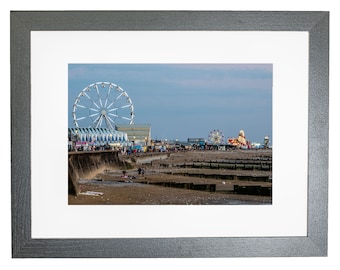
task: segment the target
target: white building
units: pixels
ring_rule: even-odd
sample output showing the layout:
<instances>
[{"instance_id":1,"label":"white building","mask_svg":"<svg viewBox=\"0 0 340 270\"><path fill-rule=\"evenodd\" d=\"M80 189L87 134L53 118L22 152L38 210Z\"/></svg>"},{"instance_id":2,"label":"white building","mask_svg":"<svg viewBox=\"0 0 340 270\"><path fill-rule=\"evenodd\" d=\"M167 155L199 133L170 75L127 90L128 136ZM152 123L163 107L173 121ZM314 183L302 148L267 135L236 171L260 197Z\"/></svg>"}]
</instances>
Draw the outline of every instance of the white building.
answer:
<instances>
[{"instance_id":1,"label":"white building","mask_svg":"<svg viewBox=\"0 0 340 270\"><path fill-rule=\"evenodd\" d=\"M129 141L126 133L114 130L113 131L109 129L105 128L80 128L74 127L76 128L68 128L68 135L69 141L76 142L85 142L91 145L98 145L113 144L128 145Z\"/></svg>"}]
</instances>

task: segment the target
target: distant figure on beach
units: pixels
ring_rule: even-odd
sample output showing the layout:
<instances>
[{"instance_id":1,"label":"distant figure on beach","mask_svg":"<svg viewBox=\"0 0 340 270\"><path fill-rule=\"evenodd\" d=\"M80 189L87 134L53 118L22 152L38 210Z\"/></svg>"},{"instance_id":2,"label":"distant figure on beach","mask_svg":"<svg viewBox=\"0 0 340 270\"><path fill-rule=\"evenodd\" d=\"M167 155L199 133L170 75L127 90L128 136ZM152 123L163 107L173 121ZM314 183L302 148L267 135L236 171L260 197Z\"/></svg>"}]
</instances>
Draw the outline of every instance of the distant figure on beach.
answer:
<instances>
[{"instance_id":1,"label":"distant figure on beach","mask_svg":"<svg viewBox=\"0 0 340 270\"><path fill-rule=\"evenodd\" d=\"M139 167L138 170L138 174L140 175L142 171L142 168Z\"/></svg>"}]
</instances>

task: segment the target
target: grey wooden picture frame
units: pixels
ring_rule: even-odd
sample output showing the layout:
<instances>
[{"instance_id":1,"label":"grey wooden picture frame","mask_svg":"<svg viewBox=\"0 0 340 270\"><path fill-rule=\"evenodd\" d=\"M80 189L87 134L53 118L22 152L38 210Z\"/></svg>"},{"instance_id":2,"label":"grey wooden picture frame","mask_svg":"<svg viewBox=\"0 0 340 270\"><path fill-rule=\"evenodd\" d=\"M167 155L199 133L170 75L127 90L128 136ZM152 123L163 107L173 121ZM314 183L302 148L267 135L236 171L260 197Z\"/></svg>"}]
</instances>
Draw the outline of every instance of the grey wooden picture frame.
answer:
<instances>
[{"instance_id":1,"label":"grey wooden picture frame","mask_svg":"<svg viewBox=\"0 0 340 270\"><path fill-rule=\"evenodd\" d=\"M11 158L12 258L105 258L110 257L114 258L209 257L250 257L327 256L328 198L328 141L329 117L329 12L321 11L304 12L260 11L100 11L11 11L11 47ZM209 31L303 31L309 32L309 76L308 109L308 211L307 237L217 237L157 238L71 239L32 239L31 234L31 121L30 35L31 31L72 31L119 31L123 30L146 31L204 30Z\"/></svg>"}]
</instances>

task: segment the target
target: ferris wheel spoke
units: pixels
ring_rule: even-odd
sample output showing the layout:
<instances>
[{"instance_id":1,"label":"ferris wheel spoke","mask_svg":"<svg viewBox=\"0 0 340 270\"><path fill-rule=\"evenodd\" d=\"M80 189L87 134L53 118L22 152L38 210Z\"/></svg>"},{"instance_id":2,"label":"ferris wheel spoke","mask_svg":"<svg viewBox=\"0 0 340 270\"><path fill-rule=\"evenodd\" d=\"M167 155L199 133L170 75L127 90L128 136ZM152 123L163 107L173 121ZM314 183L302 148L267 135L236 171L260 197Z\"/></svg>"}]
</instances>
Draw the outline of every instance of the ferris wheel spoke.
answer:
<instances>
[{"instance_id":1,"label":"ferris wheel spoke","mask_svg":"<svg viewBox=\"0 0 340 270\"><path fill-rule=\"evenodd\" d=\"M83 120L87 118L85 117L79 117L81 118L77 118L76 121Z\"/></svg>"},{"instance_id":2,"label":"ferris wheel spoke","mask_svg":"<svg viewBox=\"0 0 340 270\"><path fill-rule=\"evenodd\" d=\"M113 121L108 115L106 115L106 119L113 123L114 123L114 119Z\"/></svg>"},{"instance_id":3,"label":"ferris wheel spoke","mask_svg":"<svg viewBox=\"0 0 340 270\"><path fill-rule=\"evenodd\" d=\"M114 130L114 129L112 125L113 123L114 125L114 121L111 120L110 122L110 118L107 116L106 118L105 116L105 121L108 128L109 126L109 129ZM112 124L111 123L112 121Z\"/></svg>"},{"instance_id":4,"label":"ferris wheel spoke","mask_svg":"<svg viewBox=\"0 0 340 270\"><path fill-rule=\"evenodd\" d=\"M82 108L86 108L86 106L78 104L76 104L76 106Z\"/></svg>"},{"instance_id":5,"label":"ferris wheel spoke","mask_svg":"<svg viewBox=\"0 0 340 270\"><path fill-rule=\"evenodd\" d=\"M114 105L114 102L113 102L105 109L108 109Z\"/></svg>"},{"instance_id":6,"label":"ferris wheel spoke","mask_svg":"<svg viewBox=\"0 0 340 270\"><path fill-rule=\"evenodd\" d=\"M83 96L85 96L91 101L93 101L91 97L85 92L82 92Z\"/></svg>"},{"instance_id":7,"label":"ferris wheel spoke","mask_svg":"<svg viewBox=\"0 0 340 270\"><path fill-rule=\"evenodd\" d=\"M121 109L130 107L132 105L129 104L127 105L123 105L125 106L120 107Z\"/></svg>"},{"instance_id":8,"label":"ferris wheel spoke","mask_svg":"<svg viewBox=\"0 0 340 270\"><path fill-rule=\"evenodd\" d=\"M98 115L100 113L96 113L89 115L89 117L93 117Z\"/></svg>"},{"instance_id":9,"label":"ferris wheel spoke","mask_svg":"<svg viewBox=\"0 0 340 270\"><path fill-rule=\"evenodd\" d=\"M100 97L99 101L102 108L103 106L102 101Z\"/></svg>"},{"instance_id":10,"label":"ferris wheel spoke","mask_svg":"<svg viewBox=\"0 0 340 270\"><path fill-rule=\"evenodd\" d=\"M101 117L100 119L100 123L99 126L102 126L103 118L105 117Z\"/></svg>"},{"instance_id":11,"label":"ferris wheel spoke","mask_svg":"<svg viewBox=\"0 0 340 270\"><path fill-rule=\"evenodd\" d=\"M99 107L93 100L93 104L99 109L100 109L100 105Z\"/></svg>"},{"instance_id":12,"label":"ferris wheel spoke","mask_svg":"<svg viewBox=\"0 0 340 270\"><path fill-rule=\"evenodd\" d=\"M95 127L97 128L101 126L103 117L102 116L101 114L97 122Z\"/></svg>"},{"instance_id":13,"label":"ferris wheel spoke","mask_svg":"<svg viewBox=\"0 0 340 270\"><path fill-rule=\"evenodd\" d=\"M92 126L93 124L97 129L98 126L97 125L99 121L99 118L103 115L100 115L92 122Z\"/></svg>"},{"instance_id":14,"label":"ferris wheel spoke","mask_svg":"<svg viewBox=\"0 0 340 270\"><path fill-rule=\"evenodd\" d=\"M99 110L100 108L92 98L84 92L83 92L86 97L91 101L92 101L93 105L94 104Z\"/></svg>"},{"instance_id":15,"label":"ferris wheel spoke","mask_svg":"<svg viewBox=\"0 0 340 270\"><path fill-rule=\"evenodd\" d=\"M108 90L107 95L105 101L105 108L107 104L107 102L108 102L112 87L113 87L112 84L110 84Z\"/></svg>"},{"instance_id":16,"label":"ferris wheel spoke","mask_svg":"<svg viewBox=\"0 0 340 270\"><path fill-rule=\"evenodd\" d=\"M118 115L112 113L108 113L108 115L110 115L114 117L118 117Z\"/></svg>"},{"instance_id":17,"label":"ferris wheel spoke","mask_svg":"<svg viewBox=\"0 0 340 270\"><path fill-rule=\"evenodd\" d=\"M108 88L108 97L110 93L113 86L111 83Z\"/></svg>"},{"instance_id":18,"label":"ferris wheel spoke","mask_svg":"<svg viewBox=\"0 0 340 270\"><path fill-rule=\"evenodd\" d=\"M108 112L117 111L118 109L119 108L114 108L110 110L108 110Z\"/></svg>"},{"instance_id":19,"label":"ferris wheel spoke","mask_svg":"<svg viewBox=\"0 0 340 270\"><path fill-rule=\"evenodd\" d=\"M89 108L89 110L97 112L99 112L99 110L93 108Z\"/></svg>"},{"instance_id":20,"label":"ferris wheel spoke","mask_svg":"<svg viewBox=\"0 0 340 270\"><path fill-rule=\"evenodd\" d=\"M95 88L99 99L100 99L99 88L98 90L98 85L96 83Z\"/></svg>"},{"instance_id":21,"label":"ferris wheel spoke","mask_svg":"<svg viewBox=\"0 0 340 270\"><path fill-rule=\"evenodd\" d=\"M115 100L118 100L124 93L123 91L121 94L117 96Z\"/></svg>"},{"instance_id":22,"label":"ferris wheel spoke","mask_svg":"<svg viewBox=\"0 0 340 270\"><path fill-rule=\"evenodd\" d=\"M133 119L125 117L120 117L120 118L131 121Z\"/></svg>"}]
</instances>

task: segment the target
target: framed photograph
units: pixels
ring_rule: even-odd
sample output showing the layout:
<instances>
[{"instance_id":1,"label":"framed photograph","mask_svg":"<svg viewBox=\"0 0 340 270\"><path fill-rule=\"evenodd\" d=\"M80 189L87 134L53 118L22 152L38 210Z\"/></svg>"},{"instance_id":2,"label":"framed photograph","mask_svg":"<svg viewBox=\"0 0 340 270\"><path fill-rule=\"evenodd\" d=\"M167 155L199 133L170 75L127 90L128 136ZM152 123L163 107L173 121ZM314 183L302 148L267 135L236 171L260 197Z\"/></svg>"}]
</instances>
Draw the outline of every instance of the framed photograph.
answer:
<instances>
[{"instance_id":1,"label":"framed photograph","mask_svg":"<svg viewBox=\"0 0 340 270\"><path fill-rule=\"evenodd\" d=\"M327 256L328 168L328 116L329 12L139 11L11 11L12 221L12 254L14 258L31 257L96 258L220 257Z\"/></svg>"},{"instance_id":2,"label":"framed photograph","mask_svg":"<svg viewBox=\"0 0 340 270\"><path fill-rule=\"evenodd\" d=\"M69 204L160 205L272 204L272 64L198 64L169 63L127 64L68 64L68 146L69 189ZM113 82L107 82L108 77L119 81L119 86ZM93 163L92 167L87 166L88 161ZM106 159L111 161L108 166ZM241 127L247 127L246 131Z\"/></svg>"}]
</instances>

